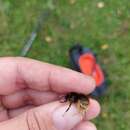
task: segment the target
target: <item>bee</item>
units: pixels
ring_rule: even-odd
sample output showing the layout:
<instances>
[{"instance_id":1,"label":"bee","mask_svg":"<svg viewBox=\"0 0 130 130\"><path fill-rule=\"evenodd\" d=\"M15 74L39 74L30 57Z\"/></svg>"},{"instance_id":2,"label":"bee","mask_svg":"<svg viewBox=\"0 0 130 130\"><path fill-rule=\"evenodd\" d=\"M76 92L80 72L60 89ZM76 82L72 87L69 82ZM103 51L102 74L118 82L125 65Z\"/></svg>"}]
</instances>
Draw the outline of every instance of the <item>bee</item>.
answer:
<instances>
[{"instance_id":1,"label":"bee","mask_svg":"<svg viewBox=\"0 0 130 130\"><path fill-rule=\"evenodd\" d=\"M68 107L65 112L66 113L70 108L73 103L76 104L77 108L80 114L81 113L83 116L85 114L88 108L89 103L89 99L87 95L75 93L76 92L71 92L67 94L66 94L64 98L64 101L61 102L69 102L70 103Z\"/></svg>"}]
</instances>

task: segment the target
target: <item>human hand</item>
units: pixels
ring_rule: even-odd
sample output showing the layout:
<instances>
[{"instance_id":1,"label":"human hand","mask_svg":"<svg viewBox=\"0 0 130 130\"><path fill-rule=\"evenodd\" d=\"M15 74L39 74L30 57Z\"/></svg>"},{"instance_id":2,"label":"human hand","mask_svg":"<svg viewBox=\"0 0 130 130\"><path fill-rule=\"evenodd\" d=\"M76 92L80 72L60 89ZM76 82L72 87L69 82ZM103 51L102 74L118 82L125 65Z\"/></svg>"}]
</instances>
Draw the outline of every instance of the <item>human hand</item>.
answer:
<instances>
[{"instance_id":1,"label":"human hand","mask_svg":"<svg viewBox=\"0 0 130 130\"><path fill-rule=\"evenodd\" d=\"M63 115L68 105L67 103L59 103L59 96L65 94L69 92L75 92L79 93L88 94L94 90L95 86L94 80L90 77L74 71L53 65L34 60L23 58L13 58L0 58L0 105L0 129L3 130L86 130L96 130L95 125L89 121L94 118L98 115L100 111L100 107L98 103L94 100L90 98L90 104L89 104L87 113L86 113L84 121L82 119L82 115L78 114L78 113L76 108L74 104L64 116Z\"/></svg>"}]
</instances>

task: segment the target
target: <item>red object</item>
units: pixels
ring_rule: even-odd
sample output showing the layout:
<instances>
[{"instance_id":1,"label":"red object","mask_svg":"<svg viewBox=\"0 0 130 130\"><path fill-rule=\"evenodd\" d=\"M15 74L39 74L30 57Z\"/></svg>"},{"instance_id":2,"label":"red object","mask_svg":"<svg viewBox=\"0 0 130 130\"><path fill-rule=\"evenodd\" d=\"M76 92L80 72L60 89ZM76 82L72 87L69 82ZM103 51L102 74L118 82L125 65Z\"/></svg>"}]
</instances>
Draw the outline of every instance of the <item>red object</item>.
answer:
<instances>
[{"instance_id":1,"label":"red object","mask_svg":"<svg viewBox=\"0 0 130 130\"><path fill-rule=\"evenodd\" d=\"M98 66L100 65L96 63L96 59L94 55L91 53L84 53L86 54L82 54L79 59L79 65L82 73L84 73L86 75L90 75L94 78L96 82L96 86L98 87L103 83L104 79L104 75L102 70L100 66Z\"/></svg>"}]
</instances>

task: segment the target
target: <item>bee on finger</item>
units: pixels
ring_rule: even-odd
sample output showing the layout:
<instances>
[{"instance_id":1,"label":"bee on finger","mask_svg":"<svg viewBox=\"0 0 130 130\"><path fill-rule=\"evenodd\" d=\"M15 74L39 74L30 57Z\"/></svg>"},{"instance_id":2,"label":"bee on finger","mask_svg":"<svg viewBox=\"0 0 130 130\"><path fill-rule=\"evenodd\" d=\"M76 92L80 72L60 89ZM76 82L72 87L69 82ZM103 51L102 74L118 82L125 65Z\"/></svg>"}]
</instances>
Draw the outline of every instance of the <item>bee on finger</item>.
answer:
<instances>
[{"instance_id":1,"label":"bee on finger","mask_svg":"<svg viewBox=\"0 0 130 130\"><path fill-rule=\"evenodd\" d=\"M70 108L73 103L76 104L77 108L80 114L81 113L83 115L87 112L89 103L89 99L87 95L80 94L73 92L66 94L64 98L64 101L61 102L69 102L70 103L68 107L65 112L66 113Z\"/></svg>"}]
</instances>

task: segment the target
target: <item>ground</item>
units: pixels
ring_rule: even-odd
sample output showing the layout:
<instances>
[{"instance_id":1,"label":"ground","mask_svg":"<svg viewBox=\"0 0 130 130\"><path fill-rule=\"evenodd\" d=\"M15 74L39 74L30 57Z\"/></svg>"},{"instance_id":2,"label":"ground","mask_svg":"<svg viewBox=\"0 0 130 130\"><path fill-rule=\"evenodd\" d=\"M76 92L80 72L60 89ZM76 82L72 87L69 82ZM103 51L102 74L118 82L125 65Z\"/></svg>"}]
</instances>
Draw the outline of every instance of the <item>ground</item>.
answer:
<instances>
[{"instance_id":1,"label":"ground","mask_svg":"<svg viewBox=\"0 0 130 130\"><path fill-rule=\"evenodd\" d=\"M129 130L130 126L129 122L130 118L130 101L129 103L130 95L130 52L130 4L129 0L87 0L60 0L54 3L50 0L32 0L28 1L18 0L0 0L0 56L19 56L22 48L27 38L30 34L34 27L38 17L40 13L47 9L51 9L51 13L49 16L47 21L45 21L45 27L40 30L31 50L27 56L32 58L67 67L70 67L70 64L68 54L68 50L71 46L77 42L80 42L87 47L91 48L97 55L99 61L104 69L107 76L108 85L108 89L106 95L98 99L100 103L102 108L102 112L98 118L94 120L99 130Z\"/></svg>"}]
</instances>

